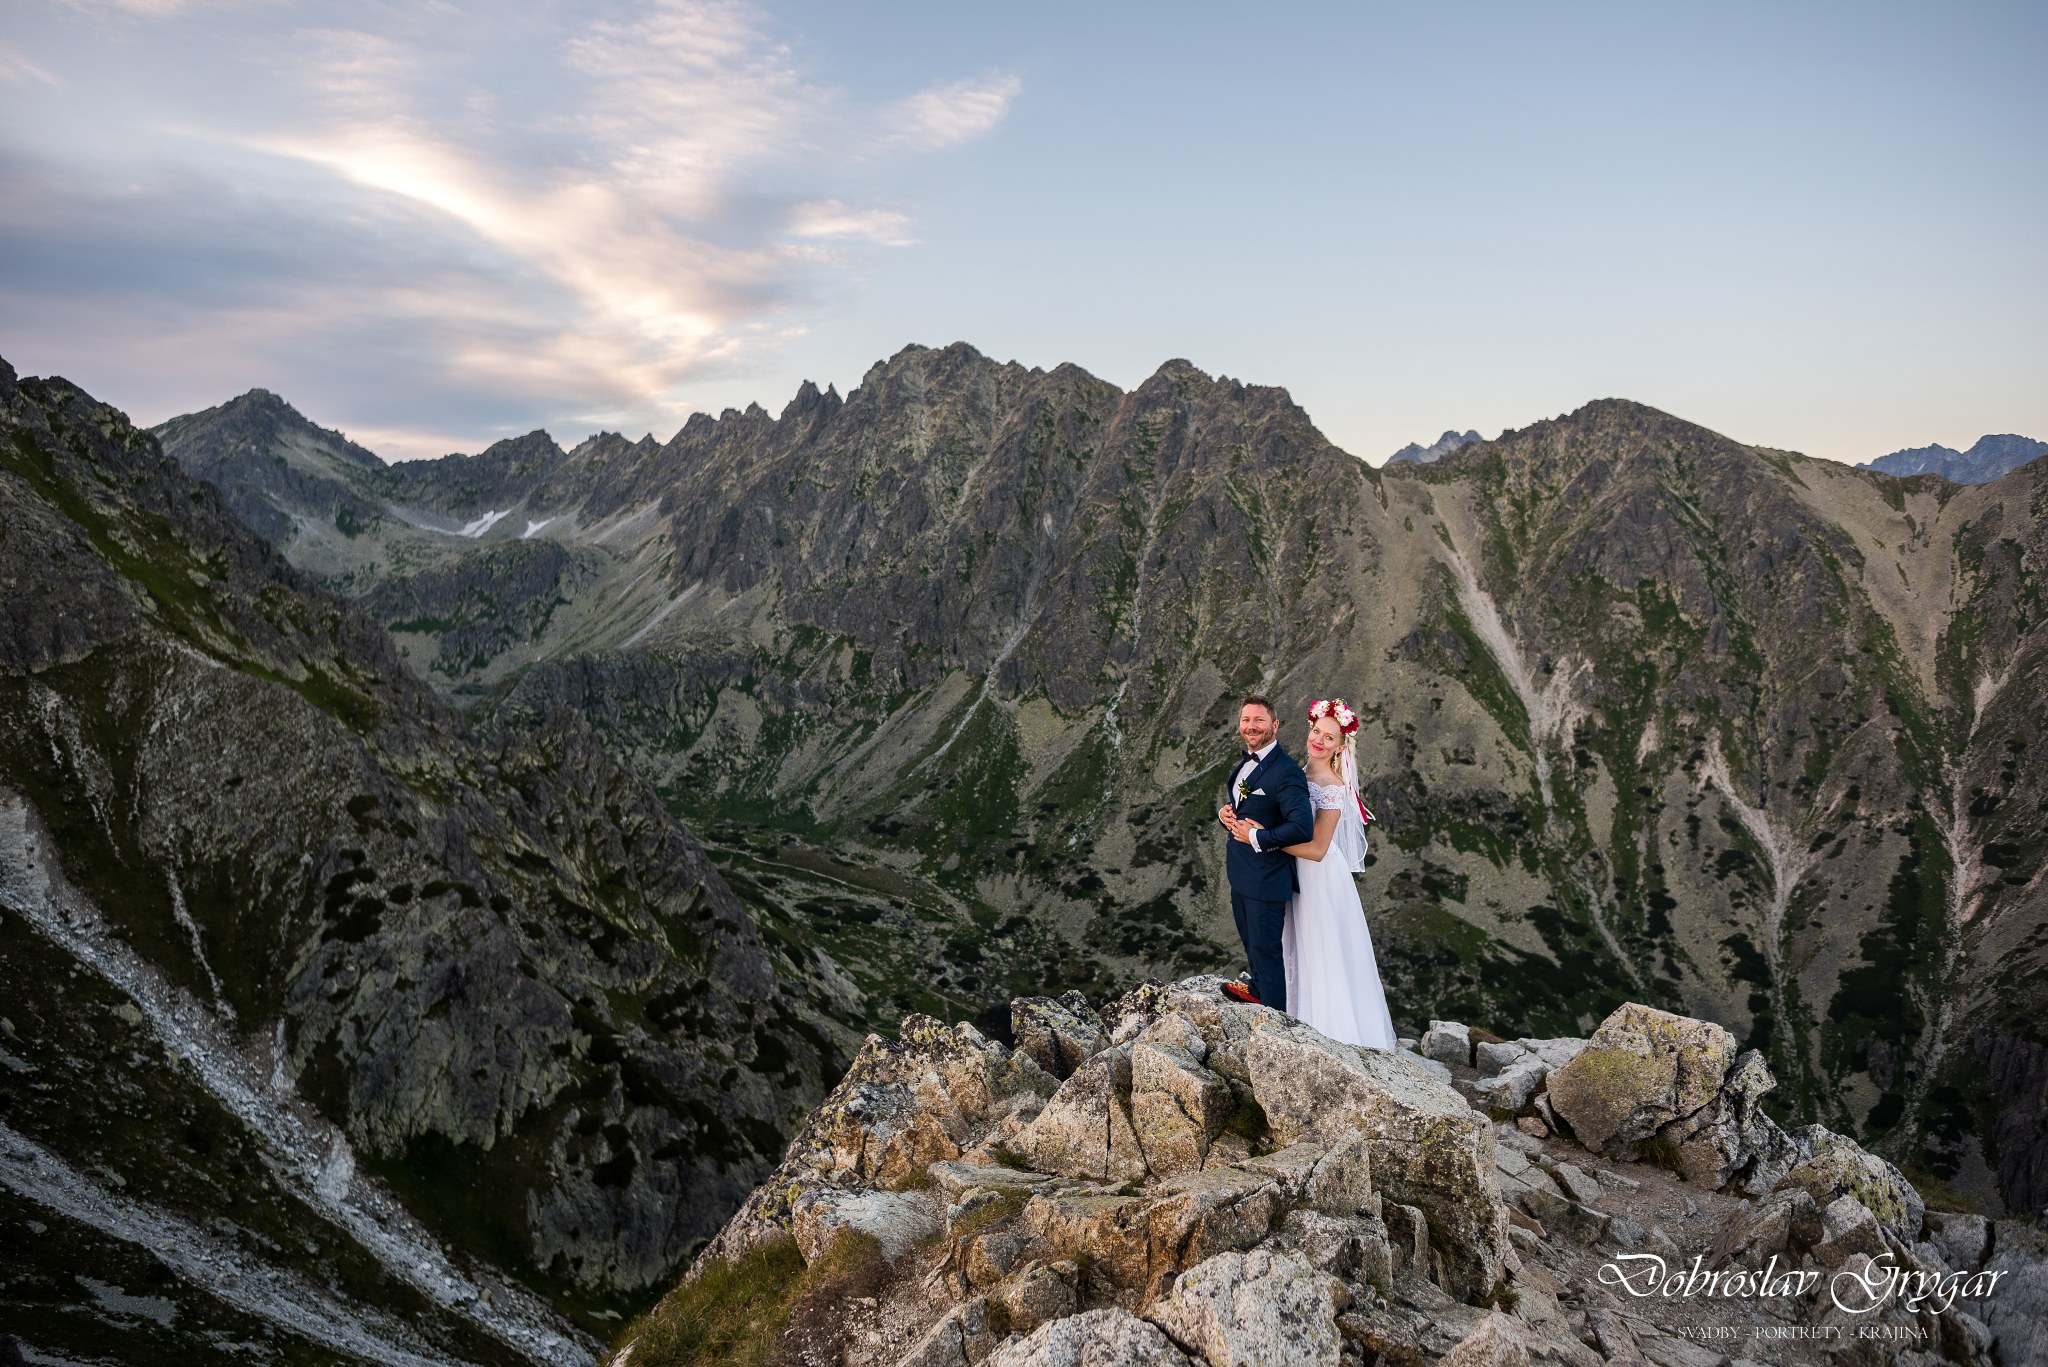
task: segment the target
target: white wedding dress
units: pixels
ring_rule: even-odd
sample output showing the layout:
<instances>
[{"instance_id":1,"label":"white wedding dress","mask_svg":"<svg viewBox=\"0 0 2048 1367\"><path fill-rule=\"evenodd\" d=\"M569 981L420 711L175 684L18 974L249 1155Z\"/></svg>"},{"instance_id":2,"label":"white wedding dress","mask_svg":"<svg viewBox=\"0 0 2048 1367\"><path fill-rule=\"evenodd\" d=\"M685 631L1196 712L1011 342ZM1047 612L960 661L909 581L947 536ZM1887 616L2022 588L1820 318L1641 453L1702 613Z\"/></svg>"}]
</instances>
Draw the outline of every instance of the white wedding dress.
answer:
<instances>
[{"instance_id":1,"label":"white wedding dress","mask_svg":"<svg viewBox=\"0 0 2048 1367\"><path fill-rule=\"evenodd\" d=\"M1366 845L1364 825L1348 787L1308 784L1314 810L1337 809L1339 825L1322 861L1296 859L1299 886L1284 924L1282 942L1289 1012L1327 1037L1356 1045L1393 1050L1396 1040L1369 933L1353 876L1361 868Z\"/></svg>"}]
</instances>

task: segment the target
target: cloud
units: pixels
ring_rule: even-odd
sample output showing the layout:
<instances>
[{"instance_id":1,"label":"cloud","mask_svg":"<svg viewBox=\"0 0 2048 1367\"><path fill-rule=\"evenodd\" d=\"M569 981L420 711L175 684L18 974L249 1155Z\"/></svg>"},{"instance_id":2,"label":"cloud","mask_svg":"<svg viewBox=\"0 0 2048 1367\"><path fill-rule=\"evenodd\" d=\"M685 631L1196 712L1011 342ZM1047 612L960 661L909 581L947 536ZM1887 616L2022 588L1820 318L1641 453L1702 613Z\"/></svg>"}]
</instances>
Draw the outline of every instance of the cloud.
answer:
<instances>
[{"instance_id":1,"label":"cloud","mask_svg":"<svg viewBox=\"0 0 2048 1367\"><path fill-rule=\"evenodd\" d=\"M863 241L890 246L914 245L915 239L909 235L910 221L906 214L893 210L851 208L835 198L797 204L790 214L790 233L799 238Z\"/></svg>"},{"instance_id":2,"label":"cloud","mask_svg":"<svg viewBox=\"0 0 2048 1367\"><path fill-rule=\"evenodd\" d=\"M890 112L895 142L909 147L935 149L961 144L992 130L1003 118L1022 87L1017 77L1001 74L976 80L962 80L921 92L896 103Z\"/></svg>"},{"instance_id":3,"label":"cloud","mask_svg":"<svg viewBox=\"0 0 2048 1367\"><path fill-rule=\"evenodd\" d=\"M234 33L202 13L130 30L125 55L137 68L92 76L124 82L91 126L52 146L0 130L0 184L34 191L0 207L0 345L14 346L31 319L47 351L129 371L144 389L184 377L196 407L258 383L398 445L407 454L445 451L449 433L483 418L478 442L547 422L657 427L681 423L691 382L724 372L796 331L829 276L857 268L860 251L915 242L910 213L860 202L834 182L855 162L872 185L877 164L963 143L1000 123L1019 86L1003 75L936 86L903 100L863 107L808 72L755 8L728 0L653 0L571 23L539 2L497 7L489 25L450 6L335 7L343 22L307 25L295 9L237 13ZM74 71L49 59L0 51L0 80L63 79ZM139 322L106 337L80 332L106 323L124 299Z\"/></svg>"},{"instance_id":4,"label":"cloud","mask_svg":"<svg viewBox=\"0 0 2048 1367\"><path fill-rule=\"evenodd\" d=\"M57 77L23 54L4 44L0 44L0 83L19 85L39 84L48 87L59 87L62 83Z\"/></svg>"}]
</instances>

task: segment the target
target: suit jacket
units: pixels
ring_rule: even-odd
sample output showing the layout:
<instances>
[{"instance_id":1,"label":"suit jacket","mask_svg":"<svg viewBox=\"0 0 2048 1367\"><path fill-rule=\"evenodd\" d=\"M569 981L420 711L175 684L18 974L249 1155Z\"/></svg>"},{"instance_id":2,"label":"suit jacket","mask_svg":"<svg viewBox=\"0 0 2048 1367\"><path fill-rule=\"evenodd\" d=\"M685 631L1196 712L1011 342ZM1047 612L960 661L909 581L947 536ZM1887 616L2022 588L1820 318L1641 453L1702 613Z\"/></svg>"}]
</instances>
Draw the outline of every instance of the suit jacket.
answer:
<instances>
[{"instance_id":1,"label":"suit jacket","mask_svg":"<svg viewBox=\"0 0 2048 1367\"><path fill-rule=\"evenodd\" d=\"M1228 882L1234 892L1247 897L1271 901L1286 901L1298 888L1295 857L1281 852L1286 846L1307 842L1314 837L1314 815L1303 768L1277 744L1248 776L1247 787L1253 791L1239 801L1233 788L1229 796L1238 816L1259 822L1263 829L1258 834L1261 851L1233 839L1228 844L1226 863ZM1234 761L1225 781L1229 784L1242 761Z\"/></svg>"}]
</instances>

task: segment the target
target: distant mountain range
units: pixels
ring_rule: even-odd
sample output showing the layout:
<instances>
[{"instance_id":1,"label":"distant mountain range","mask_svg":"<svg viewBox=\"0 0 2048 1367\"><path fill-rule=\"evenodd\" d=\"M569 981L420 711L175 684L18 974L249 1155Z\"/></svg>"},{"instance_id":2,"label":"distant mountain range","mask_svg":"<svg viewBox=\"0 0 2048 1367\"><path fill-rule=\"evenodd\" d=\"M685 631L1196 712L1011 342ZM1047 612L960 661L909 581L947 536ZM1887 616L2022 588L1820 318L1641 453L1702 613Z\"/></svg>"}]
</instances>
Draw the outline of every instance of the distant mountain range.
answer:
<instances>
[{"instance_id":1,"label":"distant mountain range","mask_svg":"<svg viewBox=\"0 0 2048 1367\"><path fill-rule=\"evenodd\" d=\"M540 431L467 455L388 466L263 390L144 433L63 381L0 382L0 980L14 987L0 1034L0 1140L37 1146L104 1212L168 1212L194 1227L231 1191L237 1255L354 1303L411 1262L329 1237L347 1198L400 1200L439 1247L492 1267L544 1299L523 1321L594 1337L642 1303L766 1167L861 1034L919 1010L1007 1029L1000 1002L1236 966L1215 816L1246 690L1276 695L1295 747L1309 697L1351 699L1377 839L1361 884L1397 1024L1480 1019L1522 1035L1585 1034L1624 999L1714 1018L1769 1056L1785 1116L1819 1119L1994 1209L2048 1203L2048 783L2045 462L1971 488L1754 447L1622 399L1377 470L1329 443L1288 395L1169 362L1128 392L1070 365L1034 370L955 346L905 348L844 395L805 384L784 408L695 416L666 442L601 433L566 449ZM0 1312L26 1305L74 1359L120 1358L157 1325L65 1316L123 1236L109 1215L100 1235L0 1246ZM487 1361L519 1326L400 1287L384 1303L442 1354ZM180 1299L176 1333L251 1339L254 1328ZM197 1037L226 1072L194 1076L161 1060ZM317 1141L272 1153L287 1111ZM179 1136L170 1169L136 1136Z\"/></svg>"},{"instance_id":2,"label":"distant mountain range","mask_svg":"<svg viewBox=\"0 0 2048 1367\"><path fill-rule=\"evenodd\" d=\"M1982 436L1966 451L1960 452L1938 444L1920 448L1902 449L1859 466L1901 477L1932 473L1959 484L1988 483L2048 453L2048 442L2011 434Z\"/></svg>"},{"instance_id":3,"label":"distant mountain range","mask_svg":"<svg viewBox=\"0 0 2048 1367\"><path fill-rule=\"evenodd\" d=\"M1421 464L1433 463L1464 446L1480 442L1482 438L1476 430L1459 433L1447 429L1434 444L1425 447L1415 443L1408 444L1389 458L1387 464L1410 462Z\"/></svg>"}]
</instances>

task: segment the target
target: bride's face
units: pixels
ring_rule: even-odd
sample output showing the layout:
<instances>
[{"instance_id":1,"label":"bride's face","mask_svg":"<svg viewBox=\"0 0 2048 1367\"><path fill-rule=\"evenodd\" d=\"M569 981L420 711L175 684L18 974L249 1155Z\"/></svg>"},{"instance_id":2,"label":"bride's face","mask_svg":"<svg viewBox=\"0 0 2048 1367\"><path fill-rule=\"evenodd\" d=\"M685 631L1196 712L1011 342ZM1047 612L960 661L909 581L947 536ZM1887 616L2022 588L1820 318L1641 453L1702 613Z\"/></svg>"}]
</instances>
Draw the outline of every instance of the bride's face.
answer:
<instances>
[{"instance_id":1,"label":"bride's face","mask_svg":"<svg viewBox=\"0 0 2048 1367\"><path fill-rule=\"evenodd\" d=\"M1341 729L1331 717L1319 718L1312 724L1306 744L1312 758L1333 764L1341 750L1343 737Z\"/></svg>"}]
</instances>

